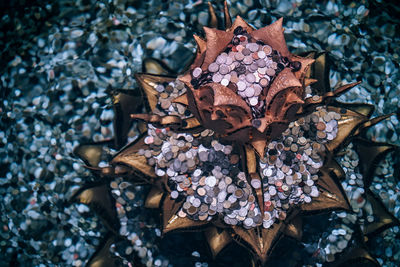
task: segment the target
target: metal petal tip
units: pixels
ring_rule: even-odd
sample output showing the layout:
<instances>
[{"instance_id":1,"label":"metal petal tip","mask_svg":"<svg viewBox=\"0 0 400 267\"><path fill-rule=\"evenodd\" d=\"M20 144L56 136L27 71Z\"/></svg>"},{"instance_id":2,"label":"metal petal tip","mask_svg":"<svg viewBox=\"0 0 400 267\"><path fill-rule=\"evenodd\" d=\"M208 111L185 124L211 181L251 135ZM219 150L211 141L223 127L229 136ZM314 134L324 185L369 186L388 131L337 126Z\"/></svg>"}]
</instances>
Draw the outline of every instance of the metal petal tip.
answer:
<instances>
[{"instance_id":1,"label":"metal petal tip","mask_svg":"<svg viewBox=\"0 0 400 267\"><path fill-rule=\"evenodd\" d=\"M382 202L368 189L366 192L366 200L371 204L374 215L374 221L365 225L364 229L364 234L368 237L378 234L387 229L391 227L398 226L400 225L400 221L390 213Z\"/></svg>"},{"instance_id":2,"label":"metal petal tip","mask_svg":"<svg viewBox=\"0 0 400 267\"><path fill-rule=\"evenodd\" d=\"M113 232L117 234L119 227L119 223L114 204L115 202L113 198L111 197L108 186L105 184L101 185L98 185L91 187L82 188L72 196L71 200L87 205L97 213L104 222L106 227Z\"/></svg>"},{"instance_id":3,"label":"metal petal tip","mask_svg":"<svg viewBox=\"0 0 400 267\"><path fill-rule=\"evenodd\" d=\"M130 167L133 171L132 176L145 182L151 183L151 178L157 177L156 176L153 166L148 165L147 160L145 156L139 155L138 151L142 148L146 148L148 146L144 142L145 135L130 144L122 149L119 153L115 155L111 162L112 165L118 165L118 164Z\"/></svg>"},{"instance_id":4,"label":"metal petal tip","mask_svg":"<svg viewBox=\"0 0 400 267\"><path fill-rule=\"evenodd\" d=\"M174 81L177 77L169 76L151 74L139 73L134 75L139 85L143 91L147 101L146 101L149 111L153 111L157 105L158 101L159 94L155 89L158 84L168 83Z\"/></svg>"},{"instance_id":5,"label":"metal petal tip","mask_svg":"<svg viewBox=\"0 0 400 267\"><path fill-rule=\"evenodd\" d=\"M314 198L311 203L303 204L300 206L303 211L312 213L333 210L344 210L351 211L351 208L345 192L344 191L338 179L333 171L325 167L321 168L319 178L317 184L319 188L320 194L318 197Z\"/></svg>"},{"instance_id":6,"label":"metal petal tip","mask_svg":"<svg viewBox=\"0 0 400 267\"><path fill-rule=\"evenodd\" d=\"M163 234L173 231L189 231L194 229L198 229L198 227L208 224L208 221L198 221L192 220L186 217L179 217L177 214L180 209L181 209L182 205L182 201L178 202L172 199L166 195L162 203L162 230Z\"/></svg>"},{"instance_id":7,"label":"metal petal tip","mask_svg":"<svg viewBox=\"0 0 400 267\"><path fill-rule=\"evenodd\" d=\"M247 230L241 227L237 226L232 227L234 232L233 239L242 245L246 247L251 249L262 263L266 262L274 246L282 235L282 231L285 225L281 222L277 222L272 228L266 229L261 226L256 228L250 229Z\"/></svg>"},{"instance_id":8,"label":"metal petal tip","mask_svg":"<svg viewBox=\"0 0 400 267\"><path fill-rule=\"evenodd\" d=\"M107 237L103 242L98 248L97 250L89 260L87 264L88 267L114 267L119 266L118 259L113 257L110 253L110 247L115 241L114 237Z\"/></svg>"},{"instance_id":9,"label":"metal petal tip","mask_svg":"<svg viewBox=\"0 0 400 267\"><path fill-rule=\"evenodd\" d=\"M358 138L353 141L355 148L360 158L360 168L363 175L364 183L366 188L368 188L372 182L372 178L375 172L374 171L377 165L382 158L388 153L398 149L397 146L385 143L381 143L368 140L362 138Z\"/></svg>"},{"instance_id":10,"label":"metal petal tip","mask_svg":"<svg viewBox=\"0 0 400 267\"><path fill-rule=\"evenodd\" d=\"M118 149L122 147L126 143L127 139L128 133L132 125L132 120L129 116L129 114L134 113L138 111L142 105L142 97L138 94L131 94L126 92L116 91L112 97L115 115L113 124L114 128L115 138L115 147Z\"/></svg>"},{"instance_id":11,"label":"metal petal tip","mask_svg":"<svg viewBox=\"0 0 400 267\"><path fill-rule=\"evenodd\" d=\"M223 229L215 227L209 227L204 231L211 253L214 259L231 241L233 240L227 231Z\"/></svg>"}]
</instances>

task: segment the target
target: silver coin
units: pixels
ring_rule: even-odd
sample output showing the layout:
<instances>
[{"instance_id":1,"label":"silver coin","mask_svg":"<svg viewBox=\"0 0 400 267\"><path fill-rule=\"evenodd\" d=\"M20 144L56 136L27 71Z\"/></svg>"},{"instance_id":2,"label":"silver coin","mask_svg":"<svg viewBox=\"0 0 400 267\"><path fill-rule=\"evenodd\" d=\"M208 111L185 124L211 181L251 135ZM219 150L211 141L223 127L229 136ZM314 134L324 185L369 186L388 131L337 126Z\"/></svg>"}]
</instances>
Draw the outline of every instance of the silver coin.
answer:
<instances>
[{"instance_id":1,"label":"silver coin","mask_svg":"<svg viewBox=\"0 0 400 267\"><path fill-rule=\"evenodd\" d=\"M251 227L253 223L253 219L249 218L246 218L244 221L244 223L245 225L250 227L250 225Z\"/></svg>"},{"instance_id":2,"label":"silver coin","mask_svg":"<svg viewBox=\"0 0 400 267\"><path fill-rule=\"evenodd\" d=\"M215 73L212 77L213 82L218 83L220 83L223 78L223 76L219 73Z\"/></svg>"},{"instance_id":3,"label":"silver coin","mask_svg":"<svg viewBox=\"0 0 400 267\"><path fill-rule=\"evenodd\" d=\"M230 69L228 65L222 64L221 64L219 68L219 73L223 75L224 75L230 72Z\"/></svg>"},{"instance_id":4,"label":"silver coin","mask_svg":"<svg viewBox=\"0 0 400 267\"><path fill-rule=\"evenodd\" d=\"M254 83L256 80L256 78L253 73L248 73L246 76L246 81L250 83Z\"/></svg>"},{"instance_id":5,"label":"silver coin","mask_svg":"<svg viewBox=\"0 0 400 267\"><path fill-rule=\"evenodd\" d=\"M245 82L243 81L239 81L237 84L238 90L240 91L244 91L245 90L247 86Z\"/></svg>"},{"instance_id":6,"label":"silver coin","mask_svg":"<svg viewBox=\"0 0 400 267\"><path fill-rule=\"evenodd\" d=\"M226 59L225 64L229 66L230 65L233 63L233 57L232 59L233 54L232 56L228 56Z\"/></svg>"},{"instance_id":7,"label":"silver coin","mask_svg":"<svg viewBox=\"0 0 400 267\"><path fill-rule=\"evenodd\" d=\"M261 187L261 181L258 179L252 179L251 182L251 186L252 184L253 188L258 189Z\"/></svg>"},{"instance_id":8,"label":"silver coin","mask_svg":"<svg viewBox=\"0 0 400 267\"><path fill-rule=\"evenodd\" d=\"M226 53L223 53L217 57L216 62L218 64L223 64L225 63L228 56Z\"/></svg>"},{"instance_id":9,"label":"silver coin","mask_svg":"<svg viewBox=\"0 0 400 267\"><path fill-rule=\"evenodd\" d=\"M241 52L237 52L235 55L235 59L238 61L242 61L245 57Z\"/></svg>"},{"instance_id":10,"label":"silver coin","mask_svg":"<svg viewBox=\"0 0 400 267\"><path fill-rule=\"evenodd\" d=\"M194 199L192 205L193 203L193 206L197 208L198 206L199 208L201 204L201 200L197 198Z\"/></svg>"},{"instance_id":11,"label":"silver coin","mask_svg":"<svg viewBox=\"0 0 400 267\"><path fill-rule=\"evenodd\" d=\"M267 70L267 67L262 67L258 68L257 72L258 70L258 74L259 73L263 75L265 75Z\"/></svg>"},{"instance_id":12,"label":"silver coin","mask_svg":"<svg viewBox=\"0 0 400 267\"><path fill-rule=\"evenodd\" d=\"M245 48L241 51L244 56L249 56L251 53L251 51L247 48Z\"/></svg>"},{"instance_id":13,"label":"silver coin","mask_svg":"<svg viewBox=\"0 0 400 267\"><path fill-rule=\"evenodd\" d=\"M254 59L253 60L252 56L245 56L243 60L243 63L247 65L249 65L253 63Z\"/></svg>"},{"instance_id":14,"label":"silver coin","mask_svg":"<svg viewBox=\"0 0 400 267\"><path fill-rule=\"evenodd\" d=\"M213 187L215 186L217 181L215 176L208 176L205 181L206 185L210 186L208 187Z\"/></svg>"},{"instance_id":15,"label":"silver coin","mask_svg":"<svg viewBox=\"0 0 400 267\"><path fill-rule=\"evenodd\" d=\"M229 84L229 80L224 78L221 80L221 85L226 86L230 85Z\"/></svg>"},{"instance_id":16,"label":"silver coin","mask_svg":"<svg viewBox=\"0 0 400 267\"><path fill-rule=\"evenodd\" d=\"M195 70L194 68L192 74L194 78L198 78L202 73L202 69L200 67L196 67Z\"/></svg>"},{"instance_id":17,"label":"silver coin","mask_svg":"<svg viewBox=\"0 0 400 267\"><path fill-rule=\"evenodd\" d=\"M249 102L251 106L256 106L258 103L258 98L257 97L254 97L250 98Z\"/></svg>"},{"instance_id":18,"label":"silver coin","mask_svg":"<svg viewBox=\"0 0 400 267\"><path fill-rule=\"evenodd\" d=\"M208 70L211 72L217 72L219 68L219 65L218 64L213 62L214 63L212 63L208 66Z\"/></svg>"},{"instance_id":19,"label":"silver coin","mask_svg":"<svg viewBox=\"0 0 400 267\"><path fill-rule=\"evenodd\" d=\"M245 93L246 97L251 98L249 97L253 97L255 92L253 87L247 87L245 91Z\"/></svg>"},{"instance_id":20,"label":"silver coin","mask_svg":"<svg viewBox=\"0 0 400 267\"><path fill-rule=\"evenodd\" d=\"M255 92L254 93L255 96L259 96L260 95L262 91L262 87L258 84L254 84L253 87Z\"/></svg>"}]
</instances>

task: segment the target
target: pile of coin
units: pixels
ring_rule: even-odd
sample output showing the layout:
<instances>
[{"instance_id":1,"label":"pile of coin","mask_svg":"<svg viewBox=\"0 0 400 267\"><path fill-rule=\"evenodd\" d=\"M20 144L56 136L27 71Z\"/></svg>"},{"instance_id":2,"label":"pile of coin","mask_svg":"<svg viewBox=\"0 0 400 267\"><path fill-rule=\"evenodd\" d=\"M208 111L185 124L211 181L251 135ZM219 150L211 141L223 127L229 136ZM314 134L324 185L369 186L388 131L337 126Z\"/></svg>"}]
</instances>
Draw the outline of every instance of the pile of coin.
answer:
<instances>
[{"instance_id":1,"label":"pile of coin","mask_svg":"<svg viewBox=\"0 0 400 267\"><path fill-rule=\"evenodd\" d=\"M325 148L323 143L336 138L339 114L320 107L314 112L291 123L278 139L272 141L268 144L264 158L260 159L259 168L261 180L254 179L249 183L245 174L239 165L239 156L232 146L220 143L214 136L214 132L208 129L196 134L175 132L168 128L158 128L148 123L148 135L144 138L149 149L141 149L138 153L146 157L149 165L154 166L156 175L163 177L167 175L171 191L170 197L184 203L177 215L181 217L188 217L194 220L208 221L219 214L228 225L240 225L246 228L250 228L262 225L266 228L271 227L276 220L284 220L290 206L305 203L310 203L312 199L319 196L319 191L316 185L318 178L318 170L324 164L320 154ZM160 102L167 100L171 102L176 97L185 92L181 84L170 83L171 89L157 85L156 90L166 96L159 100L159 104L154 112L159 115L189 115L184 108L171 105L167 107ZM252 190L260 188L263 190L264 207L264 214L262 214ZM219 58L222 54L216 60L222 64L223 60Z\"/></svg>"},{"instance_id":2,"label":"pile of coin","mask_svg":"<svg viewBox=\"0 0 400 267\"><path fill-rule=\"evenodd\" d=\"M251 187L247 182L245 173L239 170L239 156L232 152L232 146L222 144L212 138L214 133L207 129L196 135L181 133L177 133L165 128L159 129L148 124L149 130L144 142L151 148L146 150L142 149L139 153L147 158L148 164L155 167L155 171L158 176L168 176L172 199L185 199L182 208L177 215L181 217L188 217L195 220L211 220L217 213L222 214L225 222L232 225L240 224L248 228L254 227L262 223L262 216L254 197Z\"/></svg>"},{"instance_id":3,"label":"pile of coin","mask_svg":"<svg viewBox=\"0 0 400 267\"><path fill-rule=\"evenodd\" d=\"M299 69L301 65L300 62L290 62L288 58L281 56L278 51L259 41L253 40L244 30L239 30L228 46L226 51L222 52L213 63L209 65L207 70L203 71L200 67L193 69L192 74L192 84L196 88L203 83L211 82L218 83L231 89L245 100L252 109L254 117L259 117L263 115L264 102L259 97L264 91L264 96L273 80L284 68L289 67L295 70Z\"/></svg>"},{"instance_id":4,"label":"pile of coin","mask_svg":"<svg viewBox=\"0 0 400 267\"><path fill-rule=\"evenodd\" d=\"M282 137L269 143L264 159L260 161L260 172L262 179L262 185L264 189L264 209L265 211L263 224L265 228L270 227L275 220L286 216L286 211L292 205L303 203L310 203L312 199L319 196L318 188L315 184L318 179L317 171L324 164L320 154L324 149L324 143L335 138L337 133L337 123L336 119L340 119L340 114L333 112L328 112L325 108L320 108L309 115L289 124L288 129L282 133ZM276 210L275 215L270 212Z\"/></svg>"}]
</instances>

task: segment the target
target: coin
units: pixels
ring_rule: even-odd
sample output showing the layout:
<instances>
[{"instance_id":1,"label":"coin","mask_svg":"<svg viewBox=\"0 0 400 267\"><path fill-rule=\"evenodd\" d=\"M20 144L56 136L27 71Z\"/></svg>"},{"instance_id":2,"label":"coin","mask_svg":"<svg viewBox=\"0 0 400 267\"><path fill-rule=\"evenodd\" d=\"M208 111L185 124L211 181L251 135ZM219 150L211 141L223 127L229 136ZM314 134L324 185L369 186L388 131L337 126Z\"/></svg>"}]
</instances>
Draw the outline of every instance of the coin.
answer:
<instances>
[{"instance_id":1,"label":"coin","mask_svg":"<svg viewBox=\"0 0 400 267\"><path fill-rule=\"evenodd\" d=\"M208 66L208 70L211 72L217 72L219 68L219 65L216 63L212 63Z\"/></svg>"},{"instance_id":2,"label":"coin","mask_svg":"<svg viewBox=\"0 0 400 267\"><path fill-rule=\"evenodd\" d=\"M268 45L264 45L262 48L266 55L270 55L272 52L272 48Z\"/></svg>"},{"instance_id":3,"label":"coin","mask_svg":"<svg viewBox=\"0 0 400 267\"><path fill-rule=\"evenodd\" d=\"M198 67L197 67L194 69L193 70L192 74L194 78L198 78L202 73L202 69Z\"/></svg>"},{"instance_id":4,"label":"coin","mask_svg":"<svg viewBox=\"0 0 400 267\"><path fill-rule=\"evenodd\" d=\"M253 188L258 189L261 187L261 181L258 179L252 179L251 182L251 186L252 184Z\"/></svg>"},{"instance_id":5,"label":"coin","mask_svg":"<svg viewBox=\"0 0 400 267\"><path fill-rule=\"evenodd\" d=\"M245 82L243 81L239 81L237 84L239 92L240 91L244 91L245 90L247 86Z\"/></svg>"}]
</instances>

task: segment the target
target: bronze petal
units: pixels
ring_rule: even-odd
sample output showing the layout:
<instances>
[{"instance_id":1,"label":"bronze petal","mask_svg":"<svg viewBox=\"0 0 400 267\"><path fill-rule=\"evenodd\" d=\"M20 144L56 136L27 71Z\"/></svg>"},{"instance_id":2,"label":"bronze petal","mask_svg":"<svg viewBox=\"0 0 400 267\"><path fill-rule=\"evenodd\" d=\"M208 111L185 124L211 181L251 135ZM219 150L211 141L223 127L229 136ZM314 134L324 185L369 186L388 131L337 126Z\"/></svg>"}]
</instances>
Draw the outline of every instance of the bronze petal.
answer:
<instances>
[{"instance_id":1,"label":"bronze petal","mask_svg":"<svg viewBox=\"0 0 400 267\"><path fill-rule=\"evenodd\" d=\"M156 186L153 186L148 194L146 198L145 205L146 208L159 208L161 203L161 202L164 192L162 189Z\"/></svg>"},{"instance_id":2,"label":"bronze petal","mask_svg":"<svg viewBox=\"0 0 400 267\"><path fill-rule=\"evenodd\" d=\"M312 202L303 204L299 207L304 211L311 212L319 212L331 210L351 210L347 197L343 189L334 172L328 170L323 167L320 170L320 174L317 183L316 183L320 191L320 195L312 200Z\"/></svg>"},{"instance_id":3,"label":"bronze petal","mask_svg":"<svg viewBox=\"0 0 400 267\"><path fill-rule=\"evenodd\" d=\"M113 237L108 237L102 242L104 243L100 245L97 250L89 260L87 264L88 267L114 267L119 266L119 263L117 263L118 259L117 258L113 258L111 254L110 253L110 246L115 242L115 238Z\"/></svg>"},{"instance_id":4,"label":"bronze petal","mask_svg":"<svg viewBox=\"0 0 400 267\"><path fill-rule=\"evenodd\" d=\"M188 106L188 98L187 93L185 93L180 96L176 98L171 102L175 103L178 103L183 105Z\"/></svg>"},{"instance_id":5,"label":"bronze petal","mask_svg":"<svg viewBox=\"0 0 400 267\"><path fill-rule=\"evenodd\" d=\"M213 105L215 106L222 105L227 105L238 106L240 107L248 113L246 114L251 114L251 110L250 108L244 100L230 89L218 83L210 83L209 86L213 89L214 93L214 101Z\"/></svg>"},{"instance_id":6,"label":"bronze petal","mask_svg":"<svg viewBox=\"0 0 400 267\"><path fill-rule=\"evenodd\" d=\"M368 189L366 192L366 200L372 205L372 209L374 213L375 220L371 223L367 222L363 230L365 235L369 237L376 234L380 233L386 229L395 226L399 226L400 224L399 220L390 213L385 206L381 201L381 200L374 196L374 194Z\"/></svg>"},{"instance_id":7,"label":"bronze petal","mask_svg":"<svg viewBox=\"0 0 400 267\"><path fill-rule=\"evenodd\" d=\"M195 221L190 219L186 217L182 218L176 215L180 208L182 207L183 201L177 202L169 197L170 196L165 196L162 205L162 220L163 226L162 230L163 234L171 231L178 230L191 230L198 227L208 224L208 221Z\"/></svg>"},{"instance_id":8,"label":"bronze petal","mask_svg":"<svg viewBox=\"0 0 400 267\"><path fill-rule=\"evenodd\" d=\"M339 149L345 142L348 137L351 136L359 125L367 120L366 116L360 114L347 109L328 106L328 111L333 111L339 113L341 116L340 120L338 120L338 130L336 138L326 144L327 149L330 151L334 151Z\"/></svg>"},{"instance_id":9,"label":"bronze petal","mask_svg":"<svg viewBox=\"0 0 400 267\"><path fill-rule=\"evenodd\" d=\"M261 140L253 140L251 143L251 145L260 157L260 158L264 158L265 154L265 149L267 145L267 140L263 139L259 139Z\"/></svg>"},{"instance_id":10,"label":"bronze petal","mask_svg":"<svg viewBox=\"0 0 400 267\"><path fill-rule=\"evenodd\" d=\"M312 85L312 88L315 89L317 95L322 95L330 91L329 72L329 65L330 63L329 58L325 52L314 55L315 60L314 64L310 67L310 78L314 78L318 81Z\"/></svg>"},{"instance_id":11,"label":"bronze petal","mask_svg":"<svg viewBox=\"0 0 400 267\"><path fill-rule=\"evenodd\" d=\"M231 27L232 25L232 21L229 11L229 7L226 0L224 2L224 15L225 29L227 29Z\"/></svg>"},{"instance_id":12,"label":"bronze petal","mask_svg":"<svg viewBox=\"0 0 400 267\"><path fill-rule=\"evenodd\" d=\"M244 147L244 150L242 154L242 162L243 166L247 171L247 173L256 173L257 171L257 158L254 150L250 145L249 147L248 145Z\"/></svg>"},{"instance_id":13,"label":"bronze petal","mask_svg":"<svg viewBox=\"0 0 400 267\"><path fill-rule=\"evenodd\" d=\"M301 62L301 69L295 72L294 73L297 79L299 79L303 84L303 82L310 67L315 61L313 58L306 58L294 55L291 55L291 60Z\"/></svg>"},{"instance_id":14,"label":"bronze petal","mask_svg":"<svg viewBox=\"0 0 400 267\"><path fill-rule=\"evenodd\" d=\"M223 248L225 248L232 240L228 232L224 229L218 228L214 226L207 228L204 232L212 254L213 258L215 258Z\"/></svg>"},{"instance_id":15,"label":"bronze petal","mask_svg":"<svg viewBox=\"0 0 400 267\"><path fill-rule=\"evenodd\" d=\"M209 17L210 15L208 24L210 28L218 28L218 19L214 8L210 1L209 3L208 1L208 5Z\"/></svg>"},{"instance_id":16,"label":"bronze petal","mask_svg":"<svg viewBox=\"0 0 400 267\"><path fill-rule=\"evenodd\" d=\"M376 166L381 159L388 153L395 150L398 147L385 143L374 142L372 141L360 138L354 139L355 148L359 156L360 160L360 164L359 166L363 175L364 183L366 188L370 187Z\"/></svg>"},{"instance_id":17,"label":"bronze petal","mask_svg":"<svg viewBox=\"0 0 400 267\"><path fill-rule=\"evenodd\" d=\"M341 181L344 179L345 179L345 173L343 169L337 162L337 161L332 158L331 158L324 164L324 168L328 170L328 172L332 172L335 176L336 177Z\"/></svg>"},{"instance_id":18,"label":"bronze petal","mask_svg":"<svg viewBox=\"0 0 400 267\"><path fill-rule=\"evenodd\" d=\"M174 81L177 78L172 76L159 75L151 74L139 73L134 75L138 83L143 90L145 94L147 100L146 103L148 105L149 111L153 111L155 108L158 102L159 93L155 90L155 87L159 84L166 83Z\"/></svg>"},{"instance_id":19,"label":"bronze petal","mask_svg":"<svg viewBox=\"0 0 400 267\"><path fill-rule=\"evenodd\" d=\"M291 87L301 87L301 83L300 82L295 76L291 70L287 68L283 69L274 80L269 89L266 98L266 106L268 106L271 102L275 95L284 90Z\"/></svg>"},{"instance_id":20,"label":"bronze petal","mask_svg":"<svg viewBox=\"0 0 400 267\"><path fill-rule=\"evenodd\" d=\"M354 134L354 136L358 135L365 130L390 117L394 115L393 113L391 114L385 115L376 117L365 122L360 125L357 129Z\"/></svg>"},{"instance_id":21,"label":"bronze petal","mask_svg":"<svg viewBox=\"0 0 400 267\"><path fill-rule=\"evenodd\" d=\"M106 141L89 143L85 144L81 144L74 149L74 155L78 157L83 161L84 161L86 165L93 167L97 167L102 158L102 157L105 153L104 147L113 144L113 140L108 140Z\"/></svg>"},{"instance_id":22,"label":"bronze petal","mask_svg":"<svg viewBox=\"0 0 400 267\"><path fill-rule=\"evenodd\" d=\"M258 40L260 40L269 45L275 50L279 51L282 55L286 57L290 57L290 53L287 47L284 35L284 30L282 26L283 20L283 18L279 19L273 23L267 26L254 31L251 34L252 37Z\"/></svg>"},{"instance_id":23,"label":"bronze petal","mask_svg":"<svg viewBox=\"0 0 400 267\"><path fill-rule=\"evenodd\" d=\"M86 187L82 188L78 191L71 197L71 201L76 201L83 204L87 205L97 213L103 221L106 227L116 234L119 228L119 223L115 208L115 200L110 194L109 190L108 185L105 184L101 185L97 185L90 187Z\"/></svg>"},{"instance_id":24,"label":"bronze petal","mask_svg":"<svg viewBox=\"0 0 400 267\"><path fill-rule=\"evenodd\" d=\"M142 104L142 98L138 95L134 95L118 91L113 94L112 98L114 109L115 114L113 123L115 136L115 145L117 149L121 148L125 144L127 139L127 135L132 125L132 120L129 115L138 111L138 110Z\"/></svg>"},{"instance_id":25,"label":"bronze petal","mask_svg":"<svg viewBox=\"0 0 400 267\"><path fill-rule=\"evenodd\" d=\"M280 237L281 237L284 224L280 221L276 223L270 228L266 229L262 227L263 226L250 229L247 230L240 226L233 226L232 228L234 232L234 240L246 247L250 247L252 251L254 251L257 256L263 263L266 262L267 258L270 254L274 246Z\"/></svg>"},{"instance_id":26,"label":"bronze petal","mask_svg":"<svg viewBox=\"0 0 400 267\"><path fill-rule=\"evenodd\" d=\"M330 105L351 110L365 116L369 118L373 114L375 107L375 106L371 104L359 103L344 103L337 101L335 101L330 104Z\"/></svg>"},{"instance_id":27,"label":"bronze petal","mask_svg":"<svg viewBox=\"0 0 400 267\"><path fill-rule=\"evenodd\" d=\"M137 176L142 179L150 181L147 177L151 177L155 178L156 176L155 172L153 167L147 164L147 159L143 156L139 155L138 152L141 148L148 148L144 141L145 136L142 136L124 148L112 159L111 164L115 165L120 164L125 165L131 167Z\"/></svg>"},{"instance_id":28,"label":"bronze petal","mask_svg":"<svg viewBox=\"0 0 400 267\"><path fill-rule=\"evenodd\" d=\"M197 119L198 118L193 117L189 117L191 118L183 119L183 123L184 122L181 128L177 130L180 131L190 133L196 133L200 132L204 130L204 128Z\"/></svg>"},{"instance_id":29,"label":"bronze petal","mask_svg":"<svg viewBox=\"0 0 400 267\"><path fill-rule=\"evenodd\" d=\"M191 66L190 65L190 69L195 69L193 68L197 67L201 66L203 62L205 57L206 45L207 45L206 41L197 35L193 35L194 38L197 44L197 49L196 56ZM190 75L190 73L188 72L186 73Z\"/></svg>"},{"instance_id":30,"label":"bronze petal","mask_svg":"<svg viewBox=\"0 0 400 267\"><path fill-rule=\"evenodd\" d=\"M235 29L240 26L241 27L247 31L249 33L253 32L254 28L250 25L244 20L239 16L237 16L231 28L227 29L227 32L234 32Z\"/></svg>"},{"instance_id":31,"label":"bronze petal","mask_svg":"<svg viewBox=\"0 0 400 267\"><path fill-rule=\"evenodd\" d=\"M297 216L291 220L290 223L286 224L286 226L283 231L285 235L289 236L299 241L301 240L303 232L302 230L303 222L301 216Z\"/></svg>"},{"instance_id":32,"label":"bronze petal","mask_svg":"<svg viewBox=\"0 0 400 267\"><path fill-rule=\"evenodd\" d=\"M146 58L143 60L142 67L144 73L159 75L175 75L175 72L171 69L162 61L158 59L152 58Z\"/></svg>"},{"instance_id":33,"label":"bronze petal","mask_svg":"<svg viewBox=\"0 0 400 267\"><path fill-rule=\"evenodd\" d=\"M230 43L233 37L233 33L223 31L212 28L204 27L205 35L206 33L207 46L205 54L205 58L203 63L201 67L203 70L207 70L208 66L214 61L221 52L225 50L226 46Z\"/></svg>"}]
</instances>

